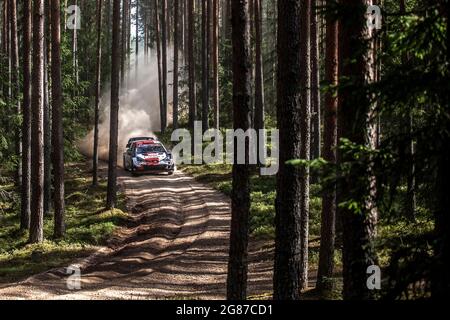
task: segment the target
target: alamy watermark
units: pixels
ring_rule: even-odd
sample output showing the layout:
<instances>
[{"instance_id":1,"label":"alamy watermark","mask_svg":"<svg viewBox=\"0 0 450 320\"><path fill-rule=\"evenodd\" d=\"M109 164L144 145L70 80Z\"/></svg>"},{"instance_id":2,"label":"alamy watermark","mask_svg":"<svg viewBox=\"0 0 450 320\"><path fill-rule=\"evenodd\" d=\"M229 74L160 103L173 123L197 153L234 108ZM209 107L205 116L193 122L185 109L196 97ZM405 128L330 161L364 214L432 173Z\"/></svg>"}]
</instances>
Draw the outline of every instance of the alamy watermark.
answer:
<instances>
[{"instance_id":1,"label":"alamy watermark","mask_svg":"<svg viewBox=\"0 0 450 320\"><path fill-rule=\"evenodd\" d=\"M372 31L375 30L380 30L382 27L382 13L381 8L377 5L371 5L367 7L366 14L366 19L368 29Z\"/></svg>"},{"instance_id":2,"label":"alamy watermark","mask_svg":"<svg viewBox=\"0 0 450 320\"><path fill-rule=\"evenodd\" d=\"M188 129L176 129L172 134L171 140L178 143L172 150L173 157L176 164L242 164L257 165L258 163L262 165L260 171L261 175L274 175L278 172L279 166L279 130L275 129L269 130L262 130L248 129L245 133L243 129L233 130L226 130L225 135L219 130L212 128L203 133L202 122L196 121L194 128L194 139ZM270 140L270 156L267 146Z\"/></svg>"},{"instance_id":3,"label":"alamy watermark","mask_svg":"<svg viewBox=\"0 0 450 320\"><path fill-rule=\"evenodd\" d=\"M79 266L77 265L70 265L70 266L66 268L66 274L69 275L66 281L66 285L68 289L73 291L76 290L81 290L81 270Z\"/></svg>"},{"instance_id":4,"label":"alamy watermark","mask_svg":"<svg viewBox=\"0 0 450 320\"><path fill-rule=\"evenodd\" d=\"M66 28L70 30L80 30L81 28L81 11L79 6L75 5L71 5L66 8L65 11L67 15L66 20Z\"/></svg>"},{"instance_id":5,"label":"alamy watermark","mask_svg":"<svg viewBox=\"0 0 450 320\"><path fill-rule=\"evenodd\" d=\"M367 269L366 273L369 275L366 282L367 288L370 290L381 290L381 270L379 266L375 265L370 265Z\"/></svg>"}]
</instances>

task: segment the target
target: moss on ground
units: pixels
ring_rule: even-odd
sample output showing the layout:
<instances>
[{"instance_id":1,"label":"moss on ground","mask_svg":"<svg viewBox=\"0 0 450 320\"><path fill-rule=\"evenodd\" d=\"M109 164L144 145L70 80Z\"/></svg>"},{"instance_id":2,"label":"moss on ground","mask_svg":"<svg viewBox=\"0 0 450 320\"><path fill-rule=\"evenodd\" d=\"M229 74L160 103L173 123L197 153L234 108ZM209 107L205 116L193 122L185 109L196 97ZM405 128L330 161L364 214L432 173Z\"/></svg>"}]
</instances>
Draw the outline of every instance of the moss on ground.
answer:
<instances>
[{"instance_id":1,"label":"moss on ground","mask_svg":"<svg viewBox=\"0 0 450 320\"><path fill-rule=\"evenodd\" d=\"M127 219L127 215L124 211L125 199L123 195L119 196L118 208L112 211L106 211L104 207L107 183L102 179L97 187L92 186L91 174L85 164L76 163L67 165L65 186L66 190L66 237L61 240L53 239L53 219L51 215L45 217L44 224L44 236L46 240L41 244L27 244L28 238L28 233L19 230L19 207L18 194L12 199L0 202L0 283L10 282L20 280L31 275L45 271L52 268L65 266L75 259L85 257L91 254L100 246L105 244L118 227L124 224ZM8 181L1 186L3 190L13 191L14 185Z\"/></svg>"}]
</instances>

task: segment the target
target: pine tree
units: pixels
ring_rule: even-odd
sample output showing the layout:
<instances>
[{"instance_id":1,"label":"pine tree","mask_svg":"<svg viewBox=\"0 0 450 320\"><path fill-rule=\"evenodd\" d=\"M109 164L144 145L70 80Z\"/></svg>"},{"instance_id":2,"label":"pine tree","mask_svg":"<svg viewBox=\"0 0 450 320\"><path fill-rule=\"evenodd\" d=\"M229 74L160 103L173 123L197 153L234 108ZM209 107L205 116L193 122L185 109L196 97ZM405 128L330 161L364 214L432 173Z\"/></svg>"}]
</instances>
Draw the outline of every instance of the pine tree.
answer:
<instances>
[{"instance_id":1,"label":"pine tree","mask_svg":"<svg viewBox=\"0 0 450 320\"><path fill-rule=\"evenodd\" d=\"M31 184L32 188L31 199L30 237L29 239L31 243L38 243L43 241L43 189L44 185L43 168L44 159L43 148L43 92L44 70L44 4L43 0L35 0L33 3L34 7L33 12L33 47L32 96L31 105L32 111L31 134L33 138L31 152Z\"/></svg>"},{"instance_id":2,"label":"pine tree","mask_svg":"<svg viewBox=\"0 0 450 320\"><path fill-rule=\"evenodd\" d=\"M237 156L235 153L235 162L232 173L233 179L231 200L232 198L232 214L227 286L227 297L231 300L246 300L247 292L248 248L249 224L250 198L250 168L249 164L236 164ZM245 131L249 129L251 124L250 89L251 70L250 43L250 28L248 0L232 1L232 33L233 55L233 114L234 130L241 129ZM249 146L247 141L245 150L246 156L248 160Z\"/></svg>"},{"instance_id":3,"label":"pine tree","mask_svg":"<svg viewBox=\"0 0 450 320\"><path fill-rule=\"evenodd\" d=\"M118 140L118 123L120 80L120 4L120 0L113 0L113 24L112 47L111 79L111 95L110 136L109 153L108 176L107 198L106 207L107 209L111 209L115 208L117 199L117 162Z\"/></svg>"},{"instance_id":4,"label":"pine tree","mask_svg":"<svg viewBox=\"0 0 450 320\"><path fill-rule=\"evenodd\" d=\"M54 214L55 218L54 233L54 238L62 238L65 233L65 224L64 217L65 213L64 190L64 143L63 120L63 102L61 68L61 47L60 14L60 0L53 0L51 3L51 8L52 52L52 65L51 63L52 84L52 160L54 175L54 181L53 185L54 189Z\"/></svg>"}]
</instances>

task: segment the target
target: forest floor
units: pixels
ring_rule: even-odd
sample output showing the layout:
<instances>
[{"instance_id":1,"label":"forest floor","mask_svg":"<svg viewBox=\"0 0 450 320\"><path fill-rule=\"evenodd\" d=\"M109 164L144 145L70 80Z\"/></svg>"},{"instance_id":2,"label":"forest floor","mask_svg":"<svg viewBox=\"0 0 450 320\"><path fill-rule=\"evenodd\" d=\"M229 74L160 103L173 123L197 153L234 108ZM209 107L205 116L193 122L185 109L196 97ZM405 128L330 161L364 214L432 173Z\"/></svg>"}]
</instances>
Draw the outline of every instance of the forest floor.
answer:
<instances>
[{"instance_id":1,"label":"forest floor","mask_svg":"<svg viewBox=\"0 0 450 320\"><path fill-rule=\"evenodd\" d=\"M69 290L67 285L69 277L66 268L57 268L31 277L21 282L0 285L0 297L6 299L218 299L225 298L229 239L230 206L229 199L226 195L208 186L181 172L176 172L174 176L160 175L149 175L134 177L121 170L118 179L126 199L126 210L130 214L125 226L116 231L106 246L102 247L88 257L76 262L81 270L81 290ZM272 290L273 248L272 240L252 240L250 245L249 286L249 295L257 299L269 298Z\"/></svg>"}]
</instances>

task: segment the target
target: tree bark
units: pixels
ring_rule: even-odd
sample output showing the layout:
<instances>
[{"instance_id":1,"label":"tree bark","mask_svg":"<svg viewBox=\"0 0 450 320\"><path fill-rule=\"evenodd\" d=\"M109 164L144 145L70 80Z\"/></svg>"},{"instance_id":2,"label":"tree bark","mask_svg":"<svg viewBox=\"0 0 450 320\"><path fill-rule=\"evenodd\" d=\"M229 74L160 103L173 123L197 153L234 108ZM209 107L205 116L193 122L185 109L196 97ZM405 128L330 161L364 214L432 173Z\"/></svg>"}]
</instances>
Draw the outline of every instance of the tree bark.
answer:
<instances>
[{"instance_id":1,"label":"tree bark","mask_svg":"<svg viewBox=\"0 0 450 320\"><path fill-rule=\"evenodd\" d=\"M22 143L23 148L22 153L22 173L21 196L21 211L20 228L23 230L28 230L30 226L30 211L31 183L30 179L31 163L31 91L31 41L32 7L31 0L24 0L23 5L23 78L23 102Z\"/></svg>"},{"instance_id":2,"label":"tree bark","mask_svg":"<svg viewBox=\"0 0 450 320\"><path fill-rule=\"evenodd\" d=\"M255 2L254 6L255 18L255 124L254 126L257 131L265 129L265 125L264 123L265 119L264 96L264 72L263 68L262 45L262 28L263 0L254 0ZM258 159L260 156L260 144L265 142L258 141L257 148ZM259 159L259 163L263 165L263 159Z\"/></svg>"},{"instance_id":3,"label":"tree bark","mask_svg":"<svg viewBox=\"0 0 450 320\"><path fill-rule=\"evenodd\" d=\"M95 93L95 99L94 122L94 132L93 155L93 185L96 186L98 185L98 165L99 161L98 156L99 132L99 115L100 111L99 109L100 105L101 83L102 47L101 43L102 39L102 16L103 12L102 8L103 4L103 0L97 0L97 38L96 61L96 70Z\"/></svg>"},{"instance_id":4,"label":"tree bark","mask_svg":"<svg viewBox=\"0 0 450 320\"><path fill-rule=\"evenodd\" d=\"M219 62L219 0L213 0L213 34L212 55L213 75L212 88L214 115L214 126L218 131L220 128L220 112L219 89L219 76L218 72Z\"/></svg>"},{"instance_id":5,"label":"tree bark","mask_svg":"<svg viewBox=\"0 0 450 320\"><path fill-rule=\"evenodd\" d=\"M51 113L51 105L49 89L50 89L49 70L51 63L51 16L50 1L46 0L44 4L44 8L46 16L44 19L44 80L44 141L44 217L51 215L52 203L52 136Z\"/></svg>"},{"instance_id":6,"label":"tree bark","mask_svg":"<svg viewBox=\"0 0 450 320\"><path fill-rule=\"evenodd\" d=\"M209 45L209 32L209 0L202 0L202 125L203 131L208 130L209 126L208 115L209 117L209 61L208 57Z\"/></svg>"},{"instance_id":7,"label":"tree bark","mask_svg":"<svg viewBox=\"0 0 450 320\"><path fill-rule=\"evenodd\" d=\"M167 0L162 0L161 24L162 32L161 31L162 39L161 37L162 42L161 47L162 45L162 86L163 104L161 110L161 132L164 133L167 127L168 97L167 77L168 66L167 63L167 34L168 30L167 25Z\"/></svg>"},{"instance_id":8,"label":"tree bark","mask_svg":"<svg viewBox=\"0 0 450 320\"><path fill-rule=\"evenodd\" d=\"M302 42L307 41L301 37L301 27L300 23L302 11L301 0L278 1L278 42L277 46L278 56L277 91L278 98L277 109L277 115L280 138L280 144L279 171L277 177L276 215L275 220L276 231L274 277L274 300L299 300L302 287L301 279L302 267L301 220L302 222L301 201L302 189L300 168L285 164L288 160L301 158L300 136L301 124L300 112L301 78L302 66L300 62L305 53L301 50Z\"/></svg>"},{"instance_id":9,"label":"tree bark","mask_svg":"<svg viewBox=\"0 0 450 320\"><path fill-rule=\"evenodd\" d=\"M338 135L339 139L345 138L359 145L369 145L368 136L368 125L367 120L371 104L369 98L363 89L368 80L366 75L370 74L369 51L366 42L368 35L368 30L366 26L365 13L367 4L367 0L341 0L341 7L346 16L351 14L352 19L340 20L339 44L340 66L340 79L345 80L339 91ZM339 215L342 219L343 237L343 273L344 287L343 291L344 299L369 299L371 294L366 285L367 276L366 271L369 266L376 264L376 260L372 242L375 226L371 214L371 208L365 203L361 213L356 213L348 207L339 207ZM350 201L366 202L366 190L370 190L370 169L366 168L362 170L352 165L350 171L338 186L338 202L343 203ZM338 160L340 164L353 161L353 157L349 154L339 151ZM355 177L367 177L366 181L367 185L362 185L358 182L364 179L355 179Z\"/></svg>"},{"instance_id":10,"label":"tree bark","mask_svg":"<svg viewBox=\"0 0 450 320\"><path fill-rule=\"evenodd\" d=\"M300 15L305 18L300 20L300 36L302 40L300 43L300 50L301 54L300 59L301 74L300 83L301 88L300 97L300 124L301 128L300 155L302 160L310 161L311 137L311 80L310 33L311 1L302 1L300 8ZM309 196L310 186L310 171L309 166L300 166L301 197L300 207L301 213L301 231L300 235L301 255L301 290L308 288L308 281L309 257L308 253L309 235L309 204L310 200Z\"/></svg>"},{"instance_id":11,"label":"tree bark","mask_svg":"<svg viewBox=\"0 0 450 320\"><path fill-rule=\"evenodd\" d=\"M435 187L436 197L437 202L435 212L435 231L436 239L434 247L435 261L435 265L432 274L432 280L431 287L433 299L439 299L443 301L448 301L450 297L450 276L448 272L450 268L450 216L449 212L450 204L450 199L448 196L447 187L450 176L450 169L448 165L450 161L450 151L448 147L450 143L450 138L448 132L442 137L443 141L440 143L441 149L437 161L437 179ZM446 16L447 31L446 34L446 44L447 48L446 57L447 62L446 73L446 78L450 81L450 4L447 0L447 4L443 4ZM450 94L448 90L442 98L446 106L447 117L445 121L448 128L450 126L448 115L450 112Z\"/></svg>"},{"instance_id":12,"label":"tree bark","mask_svg":"<svg viewBox=\"0 0 450 320\"><path fill-rule=\"evenodd\" d=\"M127 36L128 7L128 0L123 0L122 5L122 14L121 41L121 52L120 59L121 57L120 64L120 85L123 90L125 89L126 74L127 48L127 41L128 35Z\"/></svg>"},{"instance_id":13,"label":"tree bark","mask_svg":"<svg viewBox=\"0 0 450 320\"><path fill-rule=\"evenodd\" d=\"M335 90L338 83L338 25L336 20L329 16L326 17L326 40L325 79L327 84L330 88L325 94L325 111L324 134L324 144L323 155L325 160L331 163L336 163L337 131L337 122L338 100ZM324 293L332 289L332 281L334 266L335 234L336 206L336 187L333 185L324 191L322 198L321 225L321 239L319 257L319 264L317 280L317 288Z\"/></svg>"},{"instance_id":14,"label":"tree bark","mask_svg":"<svg viewBox=\"0 0 450 320\"><path fill-rule=\"evenodd\" d=\"M44 158L43 149L43 103L44 47L44 4L43 0L34 0L33 23L33 63L32 80L33 80L31 105L32 107L32 126L31 130L33 139L31 154L31 182L32 188L31 205L30 234L29 239L30 243L39 243L43 241L43 184L44 186L43 173Z\"/></svg>"},{"instance_id":15,"label":"tree bark","mask_svg":"<svg viewBox=\"0 0 450 320\"><path fill-rule=\"evenodd\" d=\"M321 112L320 89L320 76L319 53L319 30L317 10L320 5L318 0L311 0L311 2L313 7L311 11L311 84L311 98L312 120L312 142L311 155L312 159L317 159L321 157ZM317 184L318 180L318 176L314 174L312 182Z\"/></svg>"},{"instance_id":16,"label":"tree bark","mask_svg":"<svg viewBox=\"0 0 450 320\"><path fill-rule=\"evenodd\" d=\"M112 49L111 81L111 97L110 134L109 153L108 176L107 199L106 208L111 209L115 208L117 200L117 161L118 139L118 123L120 84L119 78L120 74L120 28L120 0L114 0L113 5L113 26Z\"/></svg>"},{"instance_id":17,"label":"tree bark","mask_svg":"<svg viewBox=\"0 0 450 320\"><path fill-rule=\"evenodd\" d=\"M159 16L159 4L158 0L154 0L155 17L154 21L155 25L156 45L157 54L158 72L159 97L160 107L160 116L161 130L162 132L163 116L164 112L163 107L164 109L163 90L163 81L162 68L161 59L162 61L161 52L160 27Z\"/></svg>"},{"instance_id":18,"label":"tree bark","mask_svg":"<svg viewBox=\"0 0 450 320\"><path fill-rule=\"evenodd\" d=\"M55 218L54 231L54 238L60 238L64 237L65 231L65 223L64 219L65 213L64 192L64 143L63 120L63 102L61 68L61 57L60 0L51 0L51 7L52 55L51 73L52 77L52 159L54 174L54 214Z\"/></svg>"},{"instance_id":19,"label":"tree bark","mask_svg":"<svg viewBox=\"0 0 450 320\"><path fill-rule=\"evenodd\" d=\"M135 65L135 76L136 82L138 78L139 64L139 13L140 15L139 6L139 0L136 0L136 9L135 28L136 26L135 33L136 31L135 39L136 43L135 44L135 60L136 58Z\"/></svg>"},{"instance_id":20,"label":"tree bark","mask_svg":"<svg viewBox=\"0 0 450 320\"><path fill-rule=\"evenodd\" d=\"M179 8L179 0L174 0L174 57L173 80L173 128L176 129L178 128L178 111L179 105L178 107L179 101L178 95L179 83L178 77L179 69L179 39L180 41L179 28L180 25L179 20L180 15Z\"/></svg>"},{"instance_id":21,"label":"tree bark","mask_svg":"<svg viewBox=\"0 0 450 320\"><path fill-rule=\"evenodd\" d=\"M235 150L233 170L232 207L232 215L230 241L230 248L228 268L227 291L227 296L229 300L243 300L247 298L248 245L250 200L250 167L248 163L244 164L236 164L237 157L236 146ZM248 7L248 0L237 0L232 2L232 11L233 75L233 108L234 130L242 129L246 131L250 128L251 122L251 108L250 101L251 91L250 87L251 71L250 40L250 25ZM245 148L246 158L248 162L249 149L248 141Z\"/></svg>"},{"instance_id":22,"label":"tree bark","mask_svg":"<svg viewBox=\"0 0 450 320\"><path fill-rule=\"evenodd\" d=\"M189 0L188 9L188 24L189 22L188 31L188 60L189 68L188 66L189 80L189 128L193 133L196 116L196 84L195 67L194 44L194 30L195 26L194 13L194 0Z\"/></svg>"},{"instance_id":23,"label":"tree bark","mask_svg":"<svg viewBox=\"0 0 450 320\"><path fill-rule=\"evenodd\" d=\"M17 18L17 4L16 0L9 0L9 12L10 32L11 48L10 46L11 54L11 101L14 106L14 111L17 115L21 115L21 107L19 94L20 90L19 59L19 46L18 41ZM22 146L19 128L15 128L15 139L14 143L15 147L15 153L20 159L22 151ZM22 169L21 162L18 162L16 170L16 182L20 189L21 181Z\"/></svg>"}]
</instances>

